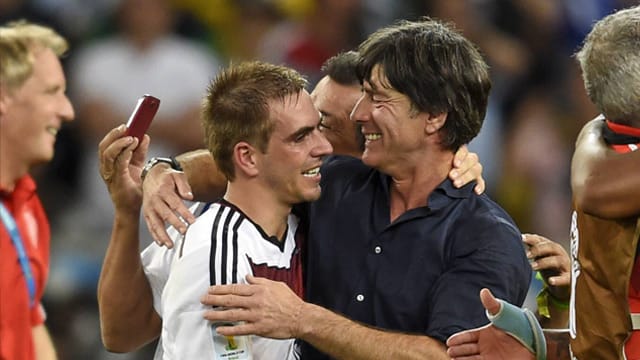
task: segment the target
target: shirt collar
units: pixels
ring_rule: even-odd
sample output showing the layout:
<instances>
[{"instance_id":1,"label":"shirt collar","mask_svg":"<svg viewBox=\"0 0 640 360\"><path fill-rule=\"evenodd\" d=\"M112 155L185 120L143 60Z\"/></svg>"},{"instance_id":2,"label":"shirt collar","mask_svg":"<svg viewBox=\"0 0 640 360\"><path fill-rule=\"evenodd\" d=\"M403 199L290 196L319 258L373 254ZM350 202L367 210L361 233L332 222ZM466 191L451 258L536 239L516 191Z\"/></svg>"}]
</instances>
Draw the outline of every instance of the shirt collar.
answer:
<instances>
[{"instance_id":1,"label":"shirt collar","mask_svg":"<svg viewBox=\"0 0 640 360\"><path fill-rule=\"evenodd\" d=\"M427 206L432 210L439 209L447 205L447 203L453 199L467 198L474 194L473 190L477 181L473 181L460 188L455 187L450 179L446 178L430 193L427 199ZM390 176L379 171L387 198L389 195L389 187L392 180Z\"/></svg>"},{"instance_id":2,"label":"shirt collar","mask_svg":"<svg viewBox=\"0 0 640 360\"><path fill-rule=\"evenodd\" d=\"M7 189L0 187L0 197L8 199L9 198L13 198L14 201L25 200L31 197L35 193L36 189L36 183L30 175L26 174L17 181L13 191L8 191Z\"/></svg>"},{"instance_id":3,"label":"shirt collar","mask_svg":"<svg viewBox=\"0 0 640 360\"><path fill-rule=\"evenodd\" d=\"M448 178L441 183L436 188L429 196L427 200L428 206L433 210L435 210L443 207L453 199L458 199L469 198L473 194L473 190L476 184L475 180L469 183L460 188L456 188L453 184L451 180Z\"/></svg>"},{"instance_id":4,"label":"shirt collar","mask_svg":"<svg viewBox=\"0 0 640 360\"><path fill-rule=\"evenodd\" d=\"M625 135L633 137L640 137L640 128L633 127L613 122L612 121L607 119L606 122L606 126L612 131L617 134Z\"/></svg>"}]
</instances>

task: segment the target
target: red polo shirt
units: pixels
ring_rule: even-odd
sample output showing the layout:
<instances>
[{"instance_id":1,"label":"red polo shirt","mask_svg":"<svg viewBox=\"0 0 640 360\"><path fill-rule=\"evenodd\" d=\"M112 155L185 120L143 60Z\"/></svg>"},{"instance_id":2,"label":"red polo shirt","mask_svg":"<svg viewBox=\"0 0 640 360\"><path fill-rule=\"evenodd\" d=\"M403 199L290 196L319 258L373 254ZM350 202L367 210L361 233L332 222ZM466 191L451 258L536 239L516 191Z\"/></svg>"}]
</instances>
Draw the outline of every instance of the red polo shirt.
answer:
<instances>
[{"instance_id":1,"label":"red polo shirt","mask_svg":"<svg viewBox=\"0 0 640 360\"><path fill-rule=\"evenodd\" d=\"M36 184L28 174L17 181L15 189L10 193L0 188L0 199L2 203L12 215L17 225L25 250L27 254L36 285L36 304L30 309L29 302L29 295L26 281L18 259L18 255L5 224L0 221L0 359L23 360L30 360L35 359L35 355L32 337L32 327L44 323L45 317L41 302L48 274L49 264L50 226L36 191Z\"/></svg>"}]
</instances>

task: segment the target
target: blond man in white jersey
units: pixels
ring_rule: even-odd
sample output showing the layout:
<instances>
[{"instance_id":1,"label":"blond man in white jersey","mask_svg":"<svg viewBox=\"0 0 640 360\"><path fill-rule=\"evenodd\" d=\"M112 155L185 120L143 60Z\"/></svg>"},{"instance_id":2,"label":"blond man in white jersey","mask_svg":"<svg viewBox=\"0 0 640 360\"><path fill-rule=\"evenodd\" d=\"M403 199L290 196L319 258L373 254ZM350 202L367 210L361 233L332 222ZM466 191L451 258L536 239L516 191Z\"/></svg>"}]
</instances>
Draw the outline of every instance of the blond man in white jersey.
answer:
<instances>
[{"instance_id":1,"label":"blond man in white jersey","mask_svg":"<svg viewBox=\"0 0 640 360\"><path fill-rule=\"evenodd\" d=\"M156 359L206 358L283 359L294 358L293 340L275 340L253 337L219 339L214 326L203 318L205 306L200 303L200 297L209 285L242 282L247 274L284 281L297 293L302 296L301 239L296 237L299 219L291 214L293 204L315 200L320 196L319 169L323 157L331 153L332 147L319 131L320 117L304 87L306 83L297 72L283 67L260 63L243 63L223 71L209 86L204 102L203 119L208 147L228 183L223 199L216 200L191 227L183 239L176 237L176 246L171 249L152 246L143 252L142 261L137 251L141 194L139 177L149 139L145 138L140 147L132 137L123 137L123 128L113 129L100 144L101 173L107 185L116 209L113 231L100 280L98 293L103 341L108 349L119 352L131 351L141 344L161 336ZM130 312L130 298L135 298L141 306ZM107 290L117 288L128 295L124 297ZM117 335L123 332L134 335L126 339Z\"/></svg>"}]
</instances>

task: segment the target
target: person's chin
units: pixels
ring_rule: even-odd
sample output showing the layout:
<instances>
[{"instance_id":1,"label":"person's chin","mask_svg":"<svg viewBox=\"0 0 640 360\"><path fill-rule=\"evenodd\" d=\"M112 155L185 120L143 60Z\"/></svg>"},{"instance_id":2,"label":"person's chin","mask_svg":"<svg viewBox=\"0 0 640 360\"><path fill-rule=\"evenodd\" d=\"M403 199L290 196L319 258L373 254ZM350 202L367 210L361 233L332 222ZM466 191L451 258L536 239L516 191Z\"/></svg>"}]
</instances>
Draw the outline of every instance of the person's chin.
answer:
<instances>
[{"instance_id":1,"label":"person's chin","mask_svg":"<svg viewBox=\"0 0 640 360\"><path fill-rule=\"evenodd\" d=\"M52 148L50 151L44 151L38 154L32 159L32 164L37 165L42 164L50 162L53 158L54 156L54 152Z\"/></svg>"},{"instance_id":2,"label":"person's chin","mask_svg":"<svg viewBox=\"0 0 640 360\"><path fill-rule=\"evenodd\" d=\"M319 199L321 195L321 189L319 185L314 189L311 189L304 194L302 198L303 198L301 202L311 202L315 201Z\"/></svg>"},{"instance_id":3,"label":"person's chin","mask_svg":"<svg viewBox=\"0 0 640 360\"><path fill-rule=\"evenodd\" d=\"M362 158L362 162L366 165L370 167L376 167L378 163L376 154L373 153L367 150L364 151Z\"/></svg>"}]
</instances>

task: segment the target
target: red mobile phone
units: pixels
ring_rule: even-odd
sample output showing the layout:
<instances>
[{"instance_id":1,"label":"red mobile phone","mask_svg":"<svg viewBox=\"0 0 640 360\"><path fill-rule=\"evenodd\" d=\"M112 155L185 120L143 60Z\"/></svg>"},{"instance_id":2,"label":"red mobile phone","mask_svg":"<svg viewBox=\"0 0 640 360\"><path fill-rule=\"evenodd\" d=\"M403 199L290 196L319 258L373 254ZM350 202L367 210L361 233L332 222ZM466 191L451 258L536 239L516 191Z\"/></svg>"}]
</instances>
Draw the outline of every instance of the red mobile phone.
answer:
<instances>
[{"instance_id":1,"label":"red mobile phone","mask_svg":"<svg viewBox=\"0 0 640 360\"><path fill-rule=\"evenodd\" d=\"M149 126L159 107L160 101L158 98L146 94L140 98L139 98L135 108L126 125L127 129L125 136L133 136L137 138L141 141Z\"/></svg>"}]
</instances>

